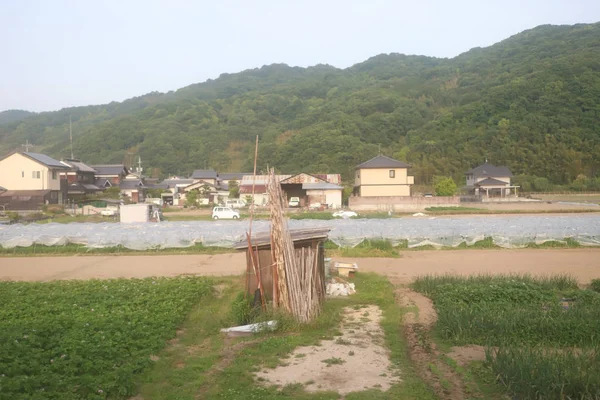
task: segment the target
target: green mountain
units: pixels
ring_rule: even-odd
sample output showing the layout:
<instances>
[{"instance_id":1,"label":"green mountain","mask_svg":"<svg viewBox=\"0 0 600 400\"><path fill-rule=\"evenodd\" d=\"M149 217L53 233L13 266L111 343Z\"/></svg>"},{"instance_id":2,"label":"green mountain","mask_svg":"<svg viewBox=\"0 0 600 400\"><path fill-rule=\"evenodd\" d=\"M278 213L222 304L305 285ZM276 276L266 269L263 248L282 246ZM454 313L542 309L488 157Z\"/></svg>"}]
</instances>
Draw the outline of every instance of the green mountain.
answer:
<instances>
[{"instance_id":1,"label":"green mountain","mask_svg":"<svg viewBox=\"0 0 600 400\"><path fill-rule=\"evenodd\" d=\"M15 122L21 121L26 118L35 115L35 113L23 110L8 110L0 112L0 125Z\"/></svg>"},{"instance_id":2,"label":"green mountain","mask_svg":"<svg viewBox=\"0 0 600 400\"><path fill-rule=\"evenodd\" d=\"M542 26L521 33L487 48L475 48L450 60L398 54L379 55L346 69L339 69L326 65L302 68L278 64L231 74L164 94L153 93L118 103L65 109L0 123L0 154L18 148L27 139L37 145L35 149L56 157L68 156L68 119L72 115L75 155L90 163L119 162L140 155L146 168L158 176L174 173L185 174L196 168L212 167L221 170L251 170L254 138L260 136L259 169L265 170L268 165L285 172L338 172L349 178L355 165L377 154L379 147L383 153L411 163L417 183L427 183L436 174L451 175L459 179L466 170L488 159L491 163L508 165L514 173L542 177L556 184L572 183L578 176L600 176L600 23L586 25L564 26Z\"/></svg>"}]
</instances>

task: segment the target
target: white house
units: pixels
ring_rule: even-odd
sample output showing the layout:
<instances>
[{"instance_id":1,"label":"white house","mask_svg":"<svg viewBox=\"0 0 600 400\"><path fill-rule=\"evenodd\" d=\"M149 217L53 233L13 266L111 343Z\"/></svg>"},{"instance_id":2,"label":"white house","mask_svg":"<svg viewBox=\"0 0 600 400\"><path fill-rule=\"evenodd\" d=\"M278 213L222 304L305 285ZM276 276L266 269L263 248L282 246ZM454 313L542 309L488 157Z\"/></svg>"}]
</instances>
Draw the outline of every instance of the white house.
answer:
<instances>
[{"instance_id":1,"label":"white house","mask_svg":"<svg viewBox=\"0 0 600 400\"><path fill-rule=\"evenodd\" d=\"M466 188L477 195L496 196L504 197L510 195L513 189L516 195L516 186L511 185L511 178L513 175L509 168L505 166L496 166L487 162L470 170L465 173L466 177Z\"/></svg>"},{"instance_id":2,"label":"white house","mask_svg":"<svg viewBox=\"0 0 600 400\"><path fill-rule=\"evenodd\" d=\"M62 204L66 197L66 181L61 185L60 173L71 169L59 161L43 154L28 152L17 152L9 155L0 160L0 185L8 190L1 195L5 198L1 201L12 204L8 208L16 209L21 207L11 203L27 202L29 208L43 204Z\"/></svg>"}]
</instances>

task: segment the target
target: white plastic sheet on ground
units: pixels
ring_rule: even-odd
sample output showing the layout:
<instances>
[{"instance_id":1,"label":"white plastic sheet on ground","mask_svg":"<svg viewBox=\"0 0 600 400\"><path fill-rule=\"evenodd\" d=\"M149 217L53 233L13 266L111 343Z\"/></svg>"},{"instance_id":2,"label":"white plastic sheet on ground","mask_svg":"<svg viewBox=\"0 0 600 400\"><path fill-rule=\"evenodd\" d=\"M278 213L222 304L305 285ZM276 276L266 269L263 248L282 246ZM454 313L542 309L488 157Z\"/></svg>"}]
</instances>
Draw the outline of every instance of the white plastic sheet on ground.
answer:
<instances>
[{"instance_id":1,"label":"white plastic sheet on ground","mask_svg":"<svg viewBox=\"0 0 600 400\"><path fill-rule=\"evenodd\" d=\"M432 219L409 218L320 220L290 220L290 228L331 227L330 240L343 247L354 247L366 239L388 239L395 245L407 240L409 248L428 244L436 247L447 246L455 247L463 243L470 245L487 237L492 237L495 244L502 247L513 248L523 247L532 242L540 244L549 241L560 241L570 237L583 245L600 246L600 214L505 216L501 215L444 217ZM182 248L200 244L211 246L229 247L236 242L243 239L248 226L248 221L179 221L173 222L127 224L113 223L30 224L0 225L0 246L5 248L24 247L35 245L57 246L69 243L83 244L91 248L122 246L130 249L143 250L162 248ZM268 221L254 221L253 232L268 232Z\"/></svg>"}]
</instances>

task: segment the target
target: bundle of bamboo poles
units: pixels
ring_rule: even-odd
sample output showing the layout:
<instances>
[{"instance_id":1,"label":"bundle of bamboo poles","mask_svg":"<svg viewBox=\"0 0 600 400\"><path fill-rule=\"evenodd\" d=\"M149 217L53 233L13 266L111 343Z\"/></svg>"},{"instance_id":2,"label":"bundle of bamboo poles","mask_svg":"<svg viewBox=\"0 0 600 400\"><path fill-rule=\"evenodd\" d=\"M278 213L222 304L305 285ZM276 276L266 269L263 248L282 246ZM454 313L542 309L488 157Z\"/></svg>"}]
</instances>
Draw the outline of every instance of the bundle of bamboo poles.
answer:
<instances>
[{"instance_id":1,"label":"bundle of bamboo poles","mask_svg":"<svg viewBox=\"0 0 600 400\"><path fill-rule=\"evenodd\" d=\"M301 322L308 322L315 318L320 312L324 296L320 291L322 278L319 273L319 248L304 247L296 251L288 226L288 221L284 214L285 198L280 185L275 176L275 172L272 168L269 173L268 184L268 193L270 201L271 228L271 246L273 265L274 288L273 301L274 308L281 307Z\"/></svg>"}]
</instances>

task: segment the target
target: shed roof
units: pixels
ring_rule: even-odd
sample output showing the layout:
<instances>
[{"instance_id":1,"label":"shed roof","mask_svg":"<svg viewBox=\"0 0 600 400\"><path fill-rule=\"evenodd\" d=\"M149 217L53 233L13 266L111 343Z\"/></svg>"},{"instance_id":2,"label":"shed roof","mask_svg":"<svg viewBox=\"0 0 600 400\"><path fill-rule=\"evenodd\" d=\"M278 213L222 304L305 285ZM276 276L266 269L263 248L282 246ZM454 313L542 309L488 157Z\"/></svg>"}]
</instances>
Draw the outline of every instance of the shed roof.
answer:
<instances>
[{"instance_id":1,"label":"shed roof","mask_svg":"<svg viewBox=\"0 0 600 400\"><path fill-rule=\"evenodd\" d=\"M133 179L131 180L124 180L120 182L119 187L122 189L131 189L146 188L144 184L141 180Z\"/></svg>"},{"instance_id":2,"label":"shed roof","mask_svg":"<svg viewBox=\"0 0 600 400\"><path fill-rule=\"evenodd\" d=\"M487 162L470 170L464 174L471 174L475 176L498 177L512 177L513 175L509 168L505 166L496 166Z\"/></svg>"},{"instance_id":3,"label":"shed roof","mask_svg":"<svg viewBox=\"0 0 600 400\"><path fill-rule=\"evenodd\" d=\"M497 179L491 178L487 178L481 181L480 181L475 184L477 186L506 186L510 184L508 183Z\"/></svg>"},{"instance_id":4,"label":"shed roof","mask_svg":"<svg viewBox=\"0 0 600 400\"><path fill-rule=\"evenodd\" d=\"M293 242L317 239L326 239L330 230L329 228L317 228L315 229L302 229L290 230L291 237ZM253 247L256 246L261 247L266 246L270 246L271 243L270 232L260 232L253 235L251 242ZM248 243L247 239L244 239L233 245L233 248L238 249L248 249Z\"/></svg>"},{"instance_id":5,"label":"shed roof","mask_svg":"<svg viewBox=\"0 0 600 400\"><path fill-rule=\"evenodd\" d=\"M355 167L357 169L366 169L389 168L407 168L411 167L410 165L383 155L379 155Z\"/></svg>"},{"instance_id":6,"label":"shed roof","mask_svg":"<svg viewBox=\"0 0 600 400\"><path fill-rule=\"evenodd\" d=\"M325 183L303 183L302 185L302 189L305 190L343 190L343 187L332 183L323 182Z\"/></svg>"},{"instance_id":7,"label":"shed roof","mask_svg":"<svg viewBox=\"0 0 600 400\"><path fill-rule=\"evenodd\" d=\"M33 197L38 196L42 196L41 197L45 196L51 192L51 190L7 190L7 191L0 193L0 197L26 196L31 196Z\"/></svg>"},{"instance_id":8,"label":"shed roof","mask_svg":"<svg viewBox=\"0 0 600 400\"><path fill-rule=\"evenodd\" d=\"M30 152L22 152L23 155L31 159L48 167L66 169L70 168L66 166L59 161L53 158L43 154Z\"/></svg>"}]
</instances>

